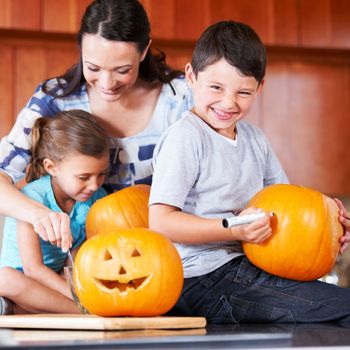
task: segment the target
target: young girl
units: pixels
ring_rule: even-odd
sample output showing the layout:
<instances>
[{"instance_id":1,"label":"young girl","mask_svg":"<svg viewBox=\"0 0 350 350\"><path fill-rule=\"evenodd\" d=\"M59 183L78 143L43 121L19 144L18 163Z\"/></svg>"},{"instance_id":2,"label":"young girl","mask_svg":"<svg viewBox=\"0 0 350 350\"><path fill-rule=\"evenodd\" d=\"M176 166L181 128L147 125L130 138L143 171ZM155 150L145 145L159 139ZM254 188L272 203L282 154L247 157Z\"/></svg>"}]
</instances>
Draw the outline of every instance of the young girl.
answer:
<instances>
[{"instance_id":1,"label":"young girl","mask_svg":"<svg viewBox=\"0 0 350 350\"><path fill-rule=\"evenodd\" d=\"M71 247L73 251L77 249L85 239L85 221L88 210L95 201L107 194L101 187L108 170L109 148L108 139L104 130L90 114L81 110L73 110L68 112L60 112L54 117L43 117L36 120L32 132L32 156L30 166L26 178L29 183L21 190L25 195L51 209L54 215L52 219L53 226L62 222L70 222L71 240ZM31 224L8 217L5 222L2 250L0 260L0 276L1 314L12 313L40 313L44 312L59 313L79 313L78 308L73 304L71 293L61 273L68 255L60 247L60 242L54 245L41 239L35 232Z\"/></svg>"}]
</instances>

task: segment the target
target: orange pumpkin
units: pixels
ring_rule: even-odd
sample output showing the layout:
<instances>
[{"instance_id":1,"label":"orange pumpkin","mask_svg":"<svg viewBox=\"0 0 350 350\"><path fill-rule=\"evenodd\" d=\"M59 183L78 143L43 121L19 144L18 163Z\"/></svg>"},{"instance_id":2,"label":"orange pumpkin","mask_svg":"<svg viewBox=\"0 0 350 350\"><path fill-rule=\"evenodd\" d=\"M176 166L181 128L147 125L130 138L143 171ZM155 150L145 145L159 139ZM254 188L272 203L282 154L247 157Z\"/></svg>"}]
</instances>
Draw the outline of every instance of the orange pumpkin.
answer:
<instances>
[{"instance_id":1,"label":"orange pumpkin","mask_svg":"<svg viewBox=\"0 0 350 350\"><path fill-rule=\"evenodd\" d=\"M150 186L141 184L137 185L131 186L109 195L95 202L88 212L86 220L86 235L88 239L97 234L103 232L110 232L120 228L148 227L148 203L150 191Z\"/></svg>"},{"instance_id":2,"label":"orange pumpkin","mask_svg":"<svg viewBox=\"0 0 350 350\"><path fill-rule=\"evenodd\" d=\"M155 316L162 315L174 306L181 292L183 284L183 270L181 260L175 247L168 239L160 234L143 228L121 229L108 233L95 236L84 242L77 254L74 267L74 285L76 293L81 303L90 313L102 316Z\"/></svg>"},{"instance_id":3,"label":"orange pumpkin","mask_svg":"<svg viewBox=\"0 0 350 350\"><path fill-rule=\"evenodd\" d=\"M343 228L338 219L338 207L332 199L321 193L311 189L294 185L280 184L267 187L253 197L248 206L253 206L276 214L271 218L272 236L264 242L259 244L243 242L243 250L251 262L262 269L274 275L301 281L305 281L317 279L328 273L333 267L340 248L340 238L343 234Z\"/></svg>"}]
</instances>

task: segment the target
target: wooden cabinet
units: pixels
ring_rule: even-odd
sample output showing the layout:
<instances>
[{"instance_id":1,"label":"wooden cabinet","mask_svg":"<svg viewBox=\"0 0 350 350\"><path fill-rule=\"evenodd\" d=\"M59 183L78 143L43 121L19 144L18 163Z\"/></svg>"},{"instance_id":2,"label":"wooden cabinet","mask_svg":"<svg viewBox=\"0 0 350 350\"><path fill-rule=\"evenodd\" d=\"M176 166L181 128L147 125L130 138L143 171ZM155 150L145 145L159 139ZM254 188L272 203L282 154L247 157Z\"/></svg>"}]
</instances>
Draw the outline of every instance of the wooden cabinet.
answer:
<instances>
[{"instance_id":1,"label":"wooden cabinet","mask_svg":"<svg viewBox=\"0 0 350 350\"><path fill-rule=\"evenodd\" d=\"M297 46L299 43L299 37L298 30L299 32L298 9L298 0L274 0L270 6L272 14L272 18L269 25L270 31L270 35L268 39L268 43L272 45L291 46Z\"/></svg>"},{"instance_id":2,"label":"wooden cabinet","mask_svg":"<svg viewBox=\"0 0 350 350\"><path fill-rule=\"evenodd\" d=\"M27 30L34 30L46 32L55 32L76 33L79 28L81 17L85 9L91 2L90 0L10 0L0 0L0 28Z\"/></svg>"},{"instance_id":3,"label":"wooden cabinet","mask_svg":"<svg viewBox=\"0 0 350 350\"><path fill-rule=\"evenodd\" d=\"M350 53L342 59L334 60L332 53L324 53L324 57L320 60L320 52L306 52L293 59L287 58L292 54L288 51L278 54L272 53L265 84L261 98L262 109L260 123L274 148L291 182L315 188L323 192L331 194L350 194L350 158L347 154L350 144L350 130L347 126L350 115Z\"/></svg>"},{"instance_id":4,"label":"wooden cabinet","mask_svg":"<svg viewBox=\"0 0 350 350\"><path fill-rule=\"evenodd\" d=\"M0 28L4 28L26 30L40 30L41 12L41 0L0 0Z\"/></svg>"},{"instance_id":5,"label":"wooden cabinet","mask_svg":"<svg viewBox=\"0 0 350 350\"><path fill-rule=\"evenodd\" d=\"M13 101L14 97L12 87L13 89L13 84L12 63L14 59L13 54L13 50L8 46L0 45L0 74L1 78L0 91L0 137L6 134L10 129L13 124L13 120L14 112L13 108L14 104Z\"/></svg>"},{"instance_id":6,"label":"wooden cabinet","mask_svg":"<svg viewBox=\"0 0 350 350\"><path fill-rule=\"evenodd\" d=\"M293 173L294 179L308 186L315 187L324 192L339 193L344 189L350 190L349 180L350 170L350 156L347 157L350 137L350 129L346 127L350 116L349 101L349 66L337 65L332 67L323 63L304 63L291 64L289 69L290 75L289 80L290 98L288 118L290 119L289 137L290 159L289 168Z\"/></svg>"},{"instance_id":7,"label":"wooden cabinet","mask_svg":"<svg viewBox=\"0 0 350 350\"><path fill-rule=\"evenodd\" d=\"M12 126L16 117L20 111L25 105L39 83L48 78L59 75L65 72L67 68L74 64L78 58L78 50L74 40L61 39L53 41L41 38L36 39L30 38L2 38L3 32L0 32L0 74L1 78L0 91L0 138L8 133Z\"/></svg>"},{"instance_id":8,"label":"wooden cabinet","mask_svg":"<svg viewBox=\"0 0 350 350\"><path fill-rule=\"evenodd\" d=\"M306 1L300 1L299 7L300 31L300 46L318 47L350 48L350 2L347 0L310 0Z\"/></svg>"},{"instance_id":9,"label":"wooden cabinet","mask_svg":"<svg viewBox=\"0 0 350 350\"><path fill-rule=\"evenodd\" d=\"M54 32L75 33L79 30L81 17L84 12L86 7L91 3L91 0L42 0L42 25L41 30L45 32Z\"/></svg>"},{"instance_id":10,"label":"wooden cabinet","mask_svg":"<svg viewBox=\"0 0 350 350\"><path fill-rule=\"evenodd\" d=\"M220 20L235 20L249 24L255 29L265 43L269 45L317 47L350 48L350 2L346 0L257 0L251 2L236 0L141 0L149 16L152 27L152 37L162 39L195 40L207 26ZM28 30L36 30L47 32L75 33L79 30L81 16L92 0L0 0L0 28Z\"/></svg>"},{"instance_id":11,"label":"wooden cabinet","mask_svg":"<svg viewBox=\"0 0 350 350\"><path fill-rule=\"evenodd\" d=\"M265 44L271 45L317 47L350 48L350 2L346 0L256 0L252 2L237 0L193 0L189 2L185 0L142 0L149 15L153 30L153 36L159 38L195 40L207 26L220 20L234 20L246 23L253 27L261 37Z\"/></svg>"}]
</instances>

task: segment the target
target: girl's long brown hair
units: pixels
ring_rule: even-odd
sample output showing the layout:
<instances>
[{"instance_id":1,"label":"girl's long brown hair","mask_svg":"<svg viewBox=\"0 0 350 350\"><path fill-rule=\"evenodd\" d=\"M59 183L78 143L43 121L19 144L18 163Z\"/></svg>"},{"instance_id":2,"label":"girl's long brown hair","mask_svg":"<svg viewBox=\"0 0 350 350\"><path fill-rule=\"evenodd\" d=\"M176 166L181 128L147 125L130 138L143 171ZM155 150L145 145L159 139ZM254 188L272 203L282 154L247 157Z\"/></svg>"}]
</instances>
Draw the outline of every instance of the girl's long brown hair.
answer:
<instances>
[{"instance_id":1,"label":"girl's long brown hair","mask_svg":"<svg viewBox=\"0 0 350 350\"><path fill-rule=\"evenodd\" d=\"M96 120L90 113L80 110L71 110L58 113L55 117L42 117L37 119L34 124L32 130L32 146L31 151L32 155L30 164L27 172L26 179L29 182L39 178L46 173L43 164L44 159L47 158L57 162L61 161L65 156L72 153L76 153L94 157L99 157L109 151L109 146L108 137L104 129L98 124Z\"/></svg>"}]
</instances>

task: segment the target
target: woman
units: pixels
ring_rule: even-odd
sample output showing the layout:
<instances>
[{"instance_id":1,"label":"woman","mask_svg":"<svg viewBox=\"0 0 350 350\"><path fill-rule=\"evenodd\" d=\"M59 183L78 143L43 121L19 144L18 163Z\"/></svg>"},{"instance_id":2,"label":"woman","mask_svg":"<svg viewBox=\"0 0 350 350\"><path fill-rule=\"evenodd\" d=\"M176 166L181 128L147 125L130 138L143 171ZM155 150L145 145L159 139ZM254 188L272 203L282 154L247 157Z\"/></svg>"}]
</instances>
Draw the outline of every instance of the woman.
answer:
<instances>
[{"instance_id":1,"label":"woman","mask_svg":"<svg viewBox=\"0 0 350 350\"><path fill-rule=\"evenodd\" d=\"M1 200L0 213L32 224L35 230L42 238L60 246L65 250L69 248L70 232L67 221L56 213L25 197L13 185L25 176L25 171L30 159L31 137L31 129L36 119L42 116L53 116L59 111L75 109L81 109L91 113L97 117L98 121L107 131L110 138L110 172L106 179L105 185L108 190L113 191L138 183L150 184L152 176L151 160L154 147L159 137L166 128L181 116L182 111L191 107L191 96L179 71L175 71L166 65L164 55L156 57L150 52L150 25L144 9L137 0L95 0L87 8L82 19L78 39L80 50L80 61L61 76L46 81L38 87L26 106L20 113L14 126L9 135L2 140L0 146L0 192L7 202Z\"/></svg>"}]
</instances>

